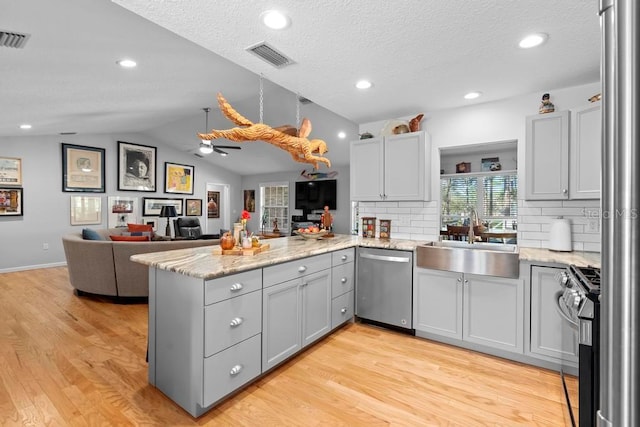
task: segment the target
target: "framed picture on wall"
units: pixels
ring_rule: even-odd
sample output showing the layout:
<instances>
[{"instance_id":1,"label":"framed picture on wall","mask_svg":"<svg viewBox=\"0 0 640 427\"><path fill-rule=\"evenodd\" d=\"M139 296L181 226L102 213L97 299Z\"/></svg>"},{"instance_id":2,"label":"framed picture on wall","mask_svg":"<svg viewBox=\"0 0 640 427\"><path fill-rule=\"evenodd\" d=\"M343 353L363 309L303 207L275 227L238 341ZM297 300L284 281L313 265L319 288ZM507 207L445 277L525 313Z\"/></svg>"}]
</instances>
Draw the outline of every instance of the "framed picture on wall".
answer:
<instances>
[{"instance_id":1,"label":"framed picture on wall","mask_svg":"<svg viewBox=\"0 0 640 427\"><path fill-rule=\"evenodd\" d=\"M105 149L99 148L76 145L62 143L62 192L94 192L105 193Z\"/></svg>"},{"instance_id":2,"label":"framed picture on wall","mask_svg":"<svg viewBox=\"0 0 640 427\"><path fill-rule=\"evenodd\" d=\"M23 189L21 188L0 187L0 216L23 216Z\"/></svg>"},{"instance_id":3,"label":"framed picture on wall","mask_svg":"<svg viewBox=\"0 0 640 427\"><path fill-rule=\"evenodd\" d=\"M194 194L194 166L165 162L165 186L164 193L189 194Z\"/></svg>"},{"instance_id":4,"label":"framed picture on wall","mask_svg":"<svg viewBox=\"0 0 640 427\"><path fill-rule=\"evenodd\" d=\"M159 218L153 217L143 217L142 220L142 224L149 225L151 225L154 232L157 231Z\"/></svg>"},{"instance_id":5,"label":"framed picture on wall","mask_svg":"<svg viewBox=\"0 0 640 427\"><path fill-rule=\"evenodd\" d=\"M125 191L131 191L156 192L156 147L129 143L127 142L118 141L118 190Z\"/></svg>"},{"instance_id":6,"label":"framed picture on wall","mask_svg":"<svg viewBox=\"0 0 640 427\"><path fill-rule=\"evenodd\" d=\"M0 185L5 186L22 186L22 162L20 158L0 157Z\"/></svg>"},{"instance_id":7,"label":"framed picture on wall","mask_svg":"<svg viewBox=\"0 0 640 427\"><path fill-rule=\"evenodd\" d=\"M215 219L216 218L220 218L220 191L207 191L207 218Z\"/></svg>"},{"instance_id":8,"label":"framed picture on wall","mask_svg":"<svg viewBox=\"0 0 640 427\"><path fill-rule=\"evenodd\" d=\"M202 214L202 200L200 199L186 199L185 204L185 215L188 216L201 216Z\"/></svg>"},{"instance_id":9,"label":"framed picture on wall","mask_svg":"<svg viewBox=\"0 0 640 427\"><path fill-rule=\"evenodd\" d=\"M244 210L248 211L249 212L255 212L255 190L244 190Z\"/></svg>"},{"instance_id":10,"label":"framed picture on wall","mask_svg":"<svg viewBox=\"0 0 640 427\"><path fill-rule=\"evenodd\" d=\"M102 224L102 209L101 204L102 198L98 196L71 196L70 201L70 221L71 225L81 225Z\"/></svg>"},{"instance_id":11,"label":"framed picture on wall","mask_svg":"<svg viewBox=\"0 0 640 427\"><path fill-rule=\"evenodd\" d=\"M145 197L143 200L143 216L159 216L161 210L163 206L174 206L176 210L177 216L183 216L183 199L179 198L149 198Z\"/></svg>"},{"instance_id":12,"label":"framed picture on wall","mask_svg":"<svg viewBox=\"0 0 640 427\"><path fill-rule=\"evenodd\" d=\"M127 223L137 223L138 203L138 198L134 197L118 196L108 196L108 228L114 228L127 227Z\"/></svg>"}]
</instances>

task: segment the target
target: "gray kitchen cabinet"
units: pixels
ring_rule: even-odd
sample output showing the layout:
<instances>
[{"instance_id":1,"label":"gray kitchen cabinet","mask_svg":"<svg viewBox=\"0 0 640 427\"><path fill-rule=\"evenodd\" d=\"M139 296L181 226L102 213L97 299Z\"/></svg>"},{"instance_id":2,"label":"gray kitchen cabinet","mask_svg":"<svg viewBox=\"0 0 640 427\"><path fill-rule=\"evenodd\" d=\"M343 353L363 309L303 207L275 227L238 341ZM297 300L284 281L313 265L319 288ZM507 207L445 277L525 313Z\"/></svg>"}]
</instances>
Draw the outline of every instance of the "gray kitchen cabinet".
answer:
<instances>
[{"instance_id":1,"label":"gray kitchen cabinet","mask_svg":"<svg viewBox=\"0 0 640 427\"><path fill-rule=\"evenodd\" d=\"M334 329L344 323L352 319L354 314L354 293L355 249L349 248L332 253L332 281L331 294L332 298L331 321L331 328Z\"/></svg>"},{"instance_id":2,"label":"gray kitchen cabinet","mask_svg":"<svg viewBox=\"0 0 640 427\"><path fill-rule=\"evenodd\" d=\"M204 280L175 273L151 268L149 274L150 294L149 329L149 382L177 403L192 415L197 417L222 398L261 375L262 269L257 269L210 280Z\"/></svg>"},{"instance_id":3,"label":"gray kitchen cabinet","mask_svg":"<svg viewBox=\"0 0 640 427\"><path fill-rule=\"evenodd\" d=\"M262 340L262 371L266 372L299 351L304 347L330 332L332 324L331 319L332 302L331 297L331 254L325 254L264 268ZM281 279L296 277L279 283Z\"/></svg>"},{"instance_id":4,"label":"gray kitchen cabinet","mask_svg":"<svg viewBox=\"0 0 640 427\"><path fill-rule=\"evenodd\" d=\"M573 366L577 366L578 360L578 333L577 326L572 325L561 316L556 308L557 302L561 292L561 286L556 276L565 269L563 268L531 265L531 333L529 350L532 355L544 358L549 358L553 361L566 362Z\"/></svg>"},{"instance_id":5,"label":"gray kitchen cabinet","mask_svg":"<svg viewBox=\"0 0 640 427\"><path fill-rule=\"evenodd\" d=\"M526 167L525 198L529 200L600 199L601 143L601 103L599 102L565 111L526 117Z\"/></svg>"},{"instance_id":6,"label":"gray kitchen cabinet","mask_svg":"<svg viewBox=\"0 0 640 427\"><path fill-rule=\"evenodd\" d=\"M601 130L601 102L596 102L571 110L570 155L570 199L599 199L601 194L600 188L601 168L601 143L602 139Z\"/></svg>"},{"instance_id":7,"label":"gray kitchen cabinet","mask_svg":"<svg viewBox=\"0 0 640 427\"><path fill-rule=\"evenodd\" d=\"M358 201L421 201L430 199L430 162L427 158L430 152L430 142L427 134L423 131L382 137L352 141L350 147L350 186L351 200Z\"/></svg>"},{"instance_id":8,"label":"gray kitchen cabinet","mask_svg":"<svg viewBox=\"0 0 640 427\"><path fill-rule=\"evenodd\" d=\"M510 352L522 353L524 345L524 281L517 279L511 279L444 271L416 268L414 278L414 327L416 331L464 341Z\"/></svg>"},{"instance_id":9,"label":"gray kitchen cabinet","mask_svg":"<svg viewBox=\"0 0 640 427\"><path fill-rule=\"evenodd\" d=\"M463 340L511 352L523 353L524 347L524 280L500 278L489 276L465 274L463 278L463 320Z\"/></svg>"},{"instance_id":10,"label":"gray kitchen cabinet","mask_svg":"<svg viewBox=\"0 0 640 427\"><path fill-rule=\"evenodd\" d=\"M421 331L457 339L462 339L463 299L462 274L421 268L414 268L414 316L413 325L416 331Z\"/></svg>"},{"instance_id":11,"label":"gray kitchen cabinet","mask_svg":"<svg viewBox=\"0 0 640 427\"><path fill-rule=\"evenodd\" d=\"M568 199L569 195L569 111L563 111L554 113L540 114L526 118L526 146L525 153L526 167L525 198L529 200L537 200Z\"/></svg>"}]
</instances>

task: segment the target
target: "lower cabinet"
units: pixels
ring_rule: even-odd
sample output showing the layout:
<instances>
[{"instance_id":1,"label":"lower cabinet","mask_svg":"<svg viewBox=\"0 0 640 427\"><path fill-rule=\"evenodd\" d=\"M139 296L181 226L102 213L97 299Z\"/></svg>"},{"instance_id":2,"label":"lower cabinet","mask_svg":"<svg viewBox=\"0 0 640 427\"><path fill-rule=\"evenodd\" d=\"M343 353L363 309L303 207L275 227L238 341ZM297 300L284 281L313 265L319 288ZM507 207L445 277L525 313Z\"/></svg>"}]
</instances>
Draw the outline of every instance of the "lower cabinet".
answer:
<instances>
[{"instance_id":1,"label":"lower cabinet","mask_svg":"<svg viewBox=\"0 0 640 427\"><path fill-rule=\"evenodd\" d=\"M263 333L262 370L264 372L279 364L304 347L330 332L331 328L331 268L331 261L330 254L326 254L326 269L307 274L301 277L263 288L263 316L262 329ZM297 274L302 265L292 269L292 274ZM267 270L275 267L267 267L265 271L265 278L269 274ZM282 269L278 269L277 275L283 275Z\"/></svg>"},{"instance_id":2,"label":"lower cabinet","mask_svg":"<svg viewBox=\"0 0 640 427\"><path fill-rule=\"evenodd\" d=\"M416 268L414 279L414 328L419 331L512 352L522 353L524 345L524 282L519 279L511 279Z\"/></svg>"},{"instance_id":3,"label":"lower cabinet","mask_svg":"<svg viewBox=\"0 0 640 427\"><path fill-rule=\"evenodd\" d=\"M353 318L354 314L354 301L355 249L349 248L332 253L332 291L331 289L332 301L331 328L334 329Z\"/></svg>"},{"instance_id":4,"label":"lower cabinet","mask_svg":"<svg viewBox=\"0 0 640 427\"><path fill-rule=\"evenodd\" d=\"M577 366L578 360L578 331L577 326L570 323L563 318L556 309L557 300L562 290L556 276L565 269L560 268L532 265L531 270L531 335L529 352L534 356L561 362L567 362L571 365Z\"/></svg>"}]
</instances>

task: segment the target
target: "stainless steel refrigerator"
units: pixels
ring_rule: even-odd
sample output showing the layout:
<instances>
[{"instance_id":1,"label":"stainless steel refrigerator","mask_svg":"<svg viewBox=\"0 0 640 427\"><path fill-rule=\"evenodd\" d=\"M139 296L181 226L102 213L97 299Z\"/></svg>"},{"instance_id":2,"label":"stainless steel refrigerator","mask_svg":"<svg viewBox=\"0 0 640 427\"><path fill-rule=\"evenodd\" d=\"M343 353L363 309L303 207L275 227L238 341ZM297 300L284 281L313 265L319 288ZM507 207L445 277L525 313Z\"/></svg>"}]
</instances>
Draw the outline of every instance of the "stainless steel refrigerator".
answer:
<instances>
[{"instance_id":1,"label":"stainless steel refrigerator","mask_svg":"<svg viewBox=\"0 0 640 427\"><path fill-rule=\"evenodd\" d=\"M602 42L602 59L601 63L603 136L602 155L602 282L601 295L602 317L601 325L600 404L596 425L609 427L640 426L640 209L640 102L639 98L640 60L640 6L638 0L600 0Z\"/></svg>"}]
</instances>

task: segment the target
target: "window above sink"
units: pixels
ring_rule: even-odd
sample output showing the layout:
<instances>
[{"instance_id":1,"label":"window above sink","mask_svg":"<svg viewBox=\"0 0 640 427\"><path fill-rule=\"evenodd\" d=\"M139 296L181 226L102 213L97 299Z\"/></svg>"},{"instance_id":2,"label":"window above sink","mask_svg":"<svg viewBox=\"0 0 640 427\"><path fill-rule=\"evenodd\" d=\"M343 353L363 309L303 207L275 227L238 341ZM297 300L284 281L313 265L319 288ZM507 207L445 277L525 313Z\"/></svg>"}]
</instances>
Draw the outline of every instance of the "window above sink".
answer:
<instances>
[{"instance_id":1,"label":"window above sink","mask_svg":"<svg viewBox=\"0 0 640 427\"><path fill-rule=\"evenodd\" d=\"M517 227L518 193L517 158L517 141L510 141L444 148L440 149L441 176L440 183L440 219L441 235L453 236L449 230L453 227L468 226L472 221L471 214L476 213L481 225L480 229L487 232L483 237L489 242L502 243L516 243L514 236Z\"/></svg>"}]
</instances>

